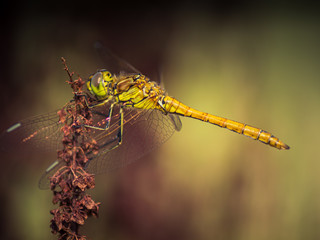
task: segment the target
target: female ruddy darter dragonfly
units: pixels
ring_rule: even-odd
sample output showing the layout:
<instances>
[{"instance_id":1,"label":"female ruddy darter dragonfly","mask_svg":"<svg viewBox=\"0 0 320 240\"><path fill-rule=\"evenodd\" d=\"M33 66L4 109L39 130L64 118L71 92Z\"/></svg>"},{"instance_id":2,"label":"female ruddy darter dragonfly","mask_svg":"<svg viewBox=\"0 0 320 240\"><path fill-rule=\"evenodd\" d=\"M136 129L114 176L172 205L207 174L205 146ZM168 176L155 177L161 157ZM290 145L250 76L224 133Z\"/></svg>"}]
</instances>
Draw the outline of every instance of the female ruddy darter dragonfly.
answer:
<instances>
[{"instance_id":1,"label":"female ruddy darter dragonfly","mask_svg":"<svg viewBox=\"0 0 320 240\"><path fill-rule=\"evenodd\" d=\"M196 110L184 104L172 97L158 84L139 72L131 66L132 73L122 72L115 74L103 69L90 76L86 85L86 98L91 100L89 106L93 115L93 126L86 126L91 129L89 133L92 138L96 140L99 146L98 155L90 154L87 168L88 172L99 174L125 165L137 159L165 141L176 131L180 130L182 126L179 116L194 118L235 132L244 135L278 149L289 149L289 146L267 131L242 123ZM6 130L1 138L6 140L4 144L8 145L18 141L25 145L42 149L55 150L61 148L62 130L57 111L33 117L17 123ZM51 171L63 164L57 160L45 172L46 179ZM72 101L64 107L66 108L72 106ZM40 188L44 187L42 179L40 181Z\"/></svg>"}]
</instances>

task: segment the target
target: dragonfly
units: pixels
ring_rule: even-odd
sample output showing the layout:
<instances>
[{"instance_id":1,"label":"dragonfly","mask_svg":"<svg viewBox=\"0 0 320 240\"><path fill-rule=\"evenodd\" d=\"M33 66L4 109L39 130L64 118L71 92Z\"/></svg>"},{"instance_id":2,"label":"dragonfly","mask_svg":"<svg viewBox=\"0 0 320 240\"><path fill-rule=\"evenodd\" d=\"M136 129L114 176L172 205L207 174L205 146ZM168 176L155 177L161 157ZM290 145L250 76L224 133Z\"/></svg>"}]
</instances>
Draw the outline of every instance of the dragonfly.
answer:
<instances>
[{"instance_id":1,"label":"dragonfly","mask_svg":"<svg viewBox=\"0 0 320 240\"><path fill-rule=\"evenodd\" d=\"M289 146L270 133L259 128L197 110L168 95L167 91L156 82L150 79L124 60L112 55L115 60L125 66L126 70L116 73L105 69L101 69L90 75L85 86L86 97L92 100L88 106L92 110L93 124L87 127L91 129L90 136L97 141L99 148L99 153L88 157L89 161L85 169L90 173L99 174L120 168L138 159L162 144L176 131L180 131L182 127L180 117L188 117L212 124L232 131L263 143L279 150L289 150ZM28 118L13 125L3 132L0 141L4 148L14 145L18 142L28 148L35 148L48 151L55 151L62 148L62 125L56 111ZM55 160L46 170L39 184L40 188L48 188L48 176L65 163Z\"/></svg>"}]
</instances>

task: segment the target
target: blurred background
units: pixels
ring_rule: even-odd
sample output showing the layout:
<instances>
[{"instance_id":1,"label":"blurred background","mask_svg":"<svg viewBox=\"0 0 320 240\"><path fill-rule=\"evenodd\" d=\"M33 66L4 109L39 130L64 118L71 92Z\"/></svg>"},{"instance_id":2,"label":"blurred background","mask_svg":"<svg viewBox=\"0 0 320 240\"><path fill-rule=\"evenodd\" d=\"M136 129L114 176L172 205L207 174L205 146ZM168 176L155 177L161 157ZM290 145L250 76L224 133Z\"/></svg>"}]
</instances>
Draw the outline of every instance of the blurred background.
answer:
<instances>
[{"instance_id":1,"label":"blurred background","mask_svg":"<svg viewBox=\"0 0 320 240\"><path fill-rule=\"evenodd\" d=\"M242 122L268 130L291 147L290 151L279 151L250 139L196 120L182 118L183 128L159 148L133 164L118 171L96 177L96 188L90 192L95 200L101 203L99 218L90 218L81 231L91 239L112 239L116 240L139 239L247 239L320 239L320 190L319 183L320 155L319 151L320 93L319 69L320 57L320 32L317 6L300 2L216 1L209 3L181 1L168 4L157 2L148 3L95 1L85 2L48 1L12 3L2 1L1 6L1 96L1 130L5 129L18 120L57 109L73 97L59 57L66 57L69 68L84 78L102 67L106 68L94 51L93 44L96 40L102 41L107 47L149 76L157 76L161 71L164 84L170 95L197 109ZM52 195L50 191L42 191L37 188L37 182L45 168L55 159L55 154L22 153L15 152L1 152L1 210L0 239L57 239L50 232L49 226Z\"/></svg>"}]
</instances>

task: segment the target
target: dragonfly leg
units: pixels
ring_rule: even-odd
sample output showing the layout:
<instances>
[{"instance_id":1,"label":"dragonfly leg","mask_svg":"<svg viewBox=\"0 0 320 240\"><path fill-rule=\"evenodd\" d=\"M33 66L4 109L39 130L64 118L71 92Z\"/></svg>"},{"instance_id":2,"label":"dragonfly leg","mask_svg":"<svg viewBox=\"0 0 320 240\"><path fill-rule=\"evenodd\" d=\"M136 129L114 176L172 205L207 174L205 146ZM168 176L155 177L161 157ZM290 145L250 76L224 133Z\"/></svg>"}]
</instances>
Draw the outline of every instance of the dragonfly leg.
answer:
<instances>
[{"instance_id":1,"label":"dragonfly leg","mask_svg":"<svg viewBox=\"0 0 320 240\"><path fill-rule=\"evenodd\" d=\"M105 131L109 129L112 116L113 112L114 106L116 103L112 103L110 106L108 116L106 119L106 123L105 127L100 127L89 125L83 125L86 127L99 130ZM120 114L121 112L122 110L122 108L120 108ZM122 116L121 115L121 114L120 115L120 120Z\"/></svg>"},{"instance_id":2,"label":"dragonfly leg","mask_svg":"<svg viewBox=\"0 0 320 240\"><path fill-rule=\"evenodd\" d=\"M87 95L85 94L81 94L75 93L75 96L80 97L84 97L85 98L85 102L87 106L87 107L91 108L91 107L88 102L87 97ZM71 102L76 101L73 99L71 100L69 101Z\"/></svg>"},{"instance_id":3,"label":"dragonfly leg","mask_svg":"<svg viewBox=\"0 0 320 240\"><path fill-rule=\"evenodd\" d=\"M76 94L76 96L80 96L84 97L85 101L86 104L88 108L93 108L99 106L105 105L106 104L110 101L112 100L112 96L109 97L103 101L95 104L90 105L88 101L88 96L85 94ZM75 100L70 100L73 101Z\"/></svg>"},{"instance_id":4,"label":"dragonfly leg","mask_svg":"<svg viewBox=\"0 0 320 240\"><path fill-rule=\"evenodd\" d=\"M118 130L117 136L114 140L114 142L117 138L118 140L117 144L112 147L111 148L107 150L107 152L111 151L116 148L120 146L122 144L123 132L124 117L123 110L123 106L121 106L120 111L119 128L119 132Z\"/></svg>"},{"instance_id":5,"label":"dragonfly leg","mask_svg":"<svg viewBox=\"0 0 320 240\"><path fill-rule=\"evenodd\" d=\"M121 106L120 109L119 128L118 132L116 137L115 137L109 141L98 147L101 149L102 149L109 145L115 143L113 142L118 142L115 145L106 150L103 150L104 153L106 153L113 150L118 147L122 144L123 134L124 116L123 110L123 106ZM89 127L91 127L90 125Z\"/></svg>"}]
</instances>

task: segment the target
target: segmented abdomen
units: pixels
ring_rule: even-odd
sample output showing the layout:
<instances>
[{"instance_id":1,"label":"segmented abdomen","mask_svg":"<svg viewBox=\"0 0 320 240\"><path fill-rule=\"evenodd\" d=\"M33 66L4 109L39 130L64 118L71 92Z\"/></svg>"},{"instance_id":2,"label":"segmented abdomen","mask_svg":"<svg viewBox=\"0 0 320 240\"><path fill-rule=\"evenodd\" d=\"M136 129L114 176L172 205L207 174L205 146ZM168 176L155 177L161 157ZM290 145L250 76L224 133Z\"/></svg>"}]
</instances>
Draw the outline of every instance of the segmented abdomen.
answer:
<instances>
[{"instance_id":1,"label":"segmented abdomen","mask_svg":"<svg viewBox=\"0 0 320 240\"><path fill-rule=\"evenodd\" d=\"M216 116L196 110L192 108L185 105L172 97L166 96L163 100L163 106L165 111L196 119L216 125L230 130L249 137L253 139L258 140L263 143L267 144L278 149L289 149L290 147L281 141L270 133L261 129L228 119Z\"/></svg>"}]
</instances>

